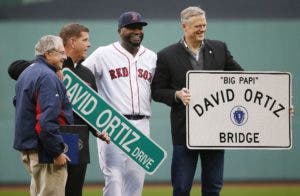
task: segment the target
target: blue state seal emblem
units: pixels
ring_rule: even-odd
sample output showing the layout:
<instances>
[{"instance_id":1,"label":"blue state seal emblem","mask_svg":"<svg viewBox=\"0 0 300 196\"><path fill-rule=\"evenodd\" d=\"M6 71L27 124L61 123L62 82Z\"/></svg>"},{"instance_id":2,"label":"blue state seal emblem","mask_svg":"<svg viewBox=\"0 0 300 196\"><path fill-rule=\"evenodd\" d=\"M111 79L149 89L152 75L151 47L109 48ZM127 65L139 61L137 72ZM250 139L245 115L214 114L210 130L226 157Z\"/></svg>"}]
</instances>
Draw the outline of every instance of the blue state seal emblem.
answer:
<instances>
[{"instance_id":1,"label":"blue state seal emblem","mask_svg":"<svg viewBox=\"0 0 300 196\"><path fill-rule=\"evenodd\" d=\"M245 107L241 106L236 106L231 110L230 115L231 120L233 123L234 124L238 126L242 126L243 125L247 122L248 118L248 113Z\"/></svg>"}]
</instances>

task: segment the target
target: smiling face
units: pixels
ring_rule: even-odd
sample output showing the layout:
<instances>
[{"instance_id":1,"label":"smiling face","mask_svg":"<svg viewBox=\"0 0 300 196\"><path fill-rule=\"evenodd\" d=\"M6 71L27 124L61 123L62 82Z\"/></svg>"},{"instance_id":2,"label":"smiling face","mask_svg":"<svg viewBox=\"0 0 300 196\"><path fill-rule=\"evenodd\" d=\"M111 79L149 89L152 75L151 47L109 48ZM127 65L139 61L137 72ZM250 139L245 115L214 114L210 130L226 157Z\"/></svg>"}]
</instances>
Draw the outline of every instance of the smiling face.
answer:
<instances>
[{"instance_id":1,"label":"smiling face","mask_svg":"<svg viewBox=\"0 0 300 196\"><path fill-rule=\"evenodd\" d=\"M204 40L206 31L206 24L207 26L205 15L198 15L190 18L182 24L183 29L184 33L185 40L189 42L196 43L200 43Z\"/></svg>"},{"instance_id":2,"label":"smiling face","mask_svg":"<svg viewBox=\"0 0 300 196\"><path fill-rule=\"evenodd\" d=\"M51 50L45 53L44 55L46 59L46 60L49 64L53 66L57 69L62 69L62 66L65 60L66 60L66 56L65 51L63 44L60 44L58 48L54 50Z\"/></svg>"},{"instance_id":3,"label":"smiling face","mask_svg":"<svg viewBox=\"0 0 300 196\"><path fill-rule=\"evenodd\" d=\"M140 24L132 24L121 28L120 30L119 28L119 34L121 38L121 41L126 45L132 47L139 47L143 39L144 34L143 30L143 26Z\"/></svg>"}]
</instances>

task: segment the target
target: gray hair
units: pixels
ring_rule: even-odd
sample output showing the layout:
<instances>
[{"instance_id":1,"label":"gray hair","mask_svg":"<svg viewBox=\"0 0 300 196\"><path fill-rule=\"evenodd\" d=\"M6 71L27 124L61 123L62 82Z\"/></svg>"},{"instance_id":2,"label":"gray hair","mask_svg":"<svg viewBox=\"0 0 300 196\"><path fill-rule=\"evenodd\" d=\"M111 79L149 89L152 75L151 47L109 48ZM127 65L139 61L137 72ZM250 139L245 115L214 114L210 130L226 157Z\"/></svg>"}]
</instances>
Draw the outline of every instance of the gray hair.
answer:
<instances>
[{"instance_id":1,"label":"gray hair","mask_svg":"<svg viewBox=\"0 0 300 196\"><path fill-rule=\"evenodd\" d=\"M47 52L53 50L58 50L58 49L62 44L63 46L63 42L61 38L57 36L51 35L46 35L41 38L40 39L35 46L35 55L43 55Z\"/></svg>"},{"instance_id":2,"label":"gray hair","mask_svg":"<svg viewBox=\"0 0 300 196\"><path fill-rule=\"evenodd\" d=\"M191 7L185 8L185 9L181 11L180 18L181 16L181 21L182 23L186 23L190 18L195 16L204 15L205 17L205 11L200 8L201 7L197 7L193 6L195 7Z\"/></svg>"}]
</instances>

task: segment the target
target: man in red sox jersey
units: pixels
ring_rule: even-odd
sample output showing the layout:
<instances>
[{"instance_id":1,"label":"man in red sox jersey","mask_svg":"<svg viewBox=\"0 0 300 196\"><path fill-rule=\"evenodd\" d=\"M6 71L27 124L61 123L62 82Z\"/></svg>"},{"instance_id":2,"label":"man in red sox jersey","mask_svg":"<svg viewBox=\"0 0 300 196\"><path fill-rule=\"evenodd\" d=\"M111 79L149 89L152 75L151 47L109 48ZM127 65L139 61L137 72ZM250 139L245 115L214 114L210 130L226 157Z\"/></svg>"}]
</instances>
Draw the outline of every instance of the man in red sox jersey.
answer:
<instances>
[{"instance_id":1,"label":"man in red sox jersey","mask_svg":"<svg viewBox=\"0 0 300 196\"><path fill-rule=\"evenodd\" d=\"M143 26L147 25L138 12L127 12L122 14L119 19L118 32L120 36L120 41L106 46L100 47L93 52L82 64L90 69L95 76L99 94L112 106L118 110L122 114L134 125L148 137L150 132L149 121L151 114L150 100L151 102L151 90L150 86L155 70L157 57L155 53L141 45L143 38ZM141 196L145 173L141 167L140 167L125 154L114 145L108 145L97 139L99 156L100 167L104 175L105 181L105 185L103 192L103 196Z\"/></svg>"}]
</instances>

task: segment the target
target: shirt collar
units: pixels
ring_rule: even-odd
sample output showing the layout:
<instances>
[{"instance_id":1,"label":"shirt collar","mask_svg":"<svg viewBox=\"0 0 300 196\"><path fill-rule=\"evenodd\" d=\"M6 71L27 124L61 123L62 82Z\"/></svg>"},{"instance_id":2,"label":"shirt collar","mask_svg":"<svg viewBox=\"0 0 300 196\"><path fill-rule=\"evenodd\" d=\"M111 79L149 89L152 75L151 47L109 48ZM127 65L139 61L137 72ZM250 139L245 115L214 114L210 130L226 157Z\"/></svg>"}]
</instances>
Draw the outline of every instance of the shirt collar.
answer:
<instances>
[{"instance_id":1,"label":"shirt collar","mask_svg":"<svg viewBox=\"0 0 300 196\"><path fill-rule=\"evenodd\" d=\"M52 70L55 72L58 70L52 65L51 65L48 63L43 55L37 55L35 61L38 62L44 63L46 65Z\"/></svg>"},{"instance_id":2,"label":"shirt collar","mask_svg":"<svg viewBox=\"0 0 300 196\"><path fill-rule=\"evenodd\" d=\"M186 48L191 51L192 51L188 46L184 38L184 37L180 40L180 44L181 42L185 47ZM200 49L202 49L204 46L204 41L202 41L201 45L197 50L199 53Z\"/></svg>"},{"instance_id":3,"label":"shirt collar","mask_svg":"<svg viewBox=\"0 0 300 196\"><path fill-rule=\"evenodd\" d=\"M144 46L140 45L139 49L135 56L134 56L122 46L120 41L116 41L118 42L113 43L113 45L116 49L122 53L130 59L133 60L137 60L135 59L139 58L140 55L144 53L146 49L145 50Z\"/></svg>"},{"instance_id":4,"label":"shirt collar","mask_svg":"<svg viewBox=\"0 0 300 196\"><path fill-rule=\"evenodd\" d=\"M188 46L185 40L184 41L184 36L180 41L180 42L191 55L198 61L200 53L201 53L202 50L203 52L204 45L204 41L202 41L201 46L195 51L197 52L193 52Z\"/></svg>"},{"instance_id":5,"label":"shirt collar","mask_svg":"<svg viewBox=\"0 0 300 196\"><path fill-rule=\"evenodd\" d=\"M77 67L83 60L83 59L78 61L77 63L74 63L72 59L70 58L72 57L67 57L67 58L64 63L63 66L63 67L67 67L73 69Z\"/></svg>"}]
</instances>

